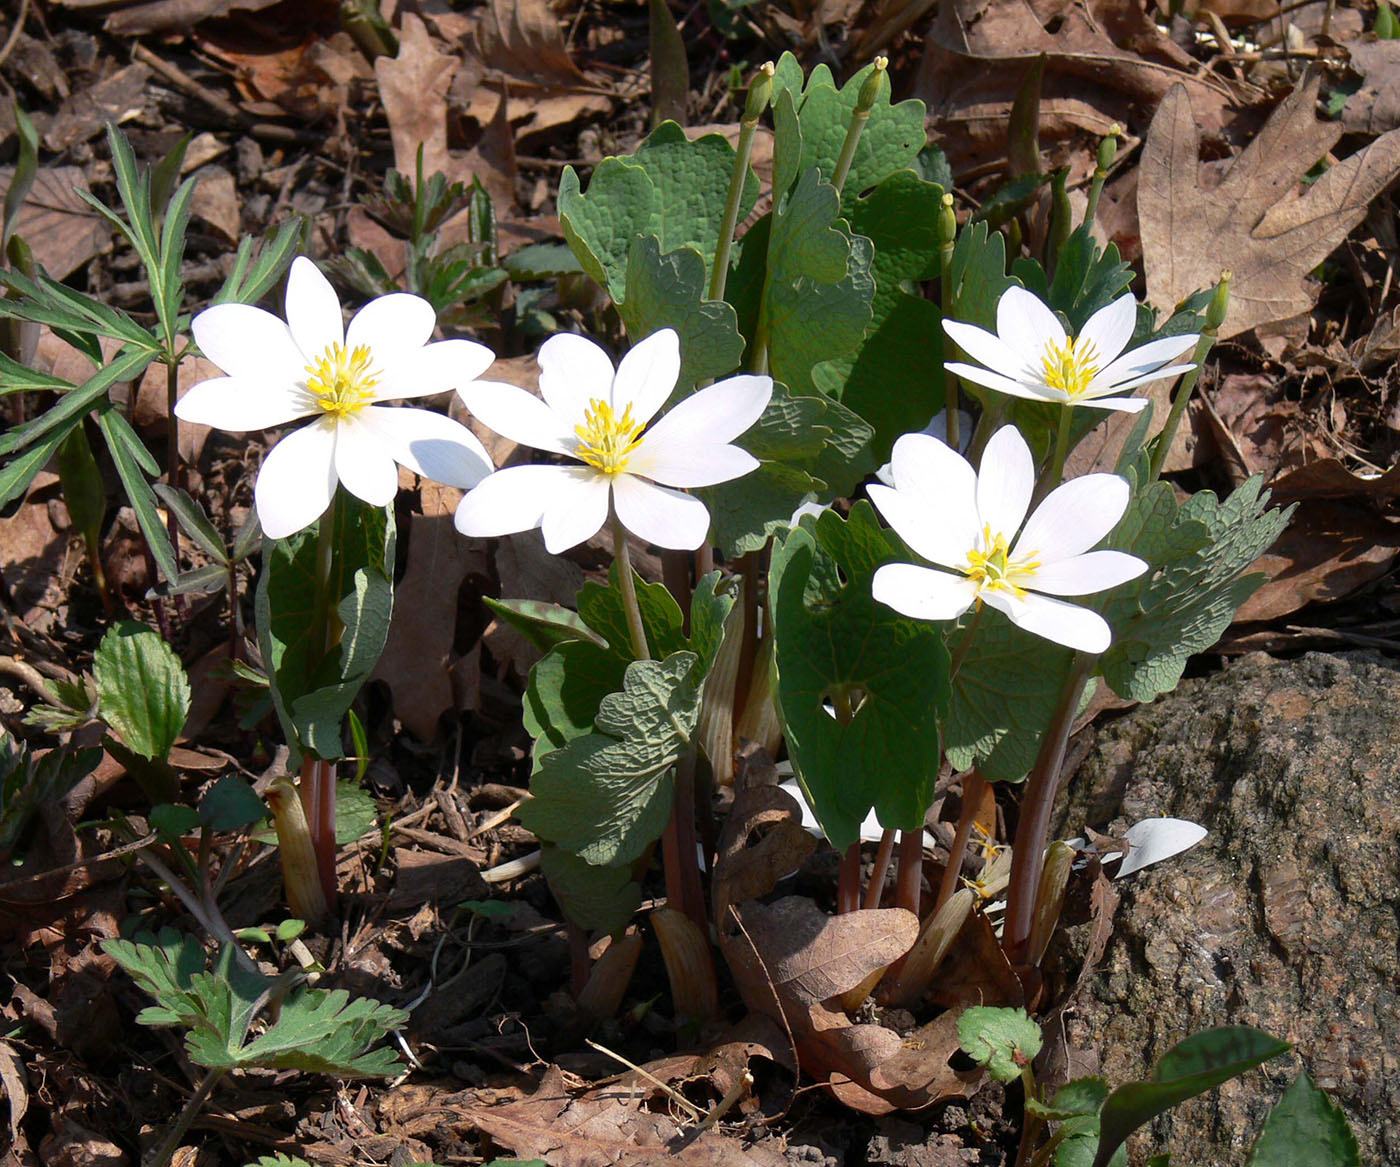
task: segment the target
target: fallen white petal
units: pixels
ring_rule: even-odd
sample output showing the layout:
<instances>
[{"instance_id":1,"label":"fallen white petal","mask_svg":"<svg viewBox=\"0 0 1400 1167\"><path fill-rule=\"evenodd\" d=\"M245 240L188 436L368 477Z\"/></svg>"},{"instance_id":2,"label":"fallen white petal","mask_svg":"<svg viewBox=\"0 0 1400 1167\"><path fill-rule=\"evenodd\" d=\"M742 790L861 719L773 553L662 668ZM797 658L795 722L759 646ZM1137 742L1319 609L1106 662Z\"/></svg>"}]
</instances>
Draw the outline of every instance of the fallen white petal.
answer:
<instances>
[{"instance_id":1,"label":"fallen white petal","mask_svg":"<svg viewBox=\"0 0 1400 1167\"><path fill-rule=\"evenodd\" d=\"M266 536L273 539L283 538L307 527L324 513L333 497L338 479L334 466L335 428L327 421L318 421L294 431L281 439L264 458L255 486L255 502L259 522Z\"/></svg>"},{"instance_id":2,"label":"fallen white petal","mask_svg":"<svg viewBox=\"0 0 1400 1167\"><path fill-rule=\"evenodd\" d=\"M1207 836L1208 832L1205 827L1190 821L1164 817L1143 820L1130 827L1126 833L1129 849L1114 878L1120 879L1152 864L1165 860L1194 846Z\"/></svg>"},{"instance_id":3,"label":"fallen white petal","mask_svg":"<svg viewBox=\"0 0 1400 1167\"><path fill-rule=\"evenodd\" d=\"M665 487L652 484L630 474L620 474L613 481L613 496L618 516L624 527L645 541L667 549L694 550L704 543L710 527L710 516L703 503L691 496Z\"/></svg>"},{"instance_id":4,"label":"fallen white petal","mask_svg":"<svg viewBox=\"0 0 1400 1167\"><path fill-rule=\"evenodd\" d=\"M175 413L180 419L233 432L243 432L270 428L318 412L310 395L287 382L235 377L211 378L191 386L176 404Z\"/></svg>"},{"instance_id":5,"label":"fallen white petal","mask_svg":"<svg viewBox=\"0 0 1400 1167\"><path fill-rule=\"evenodd\" d=\"M285 303L287 326L308 363L324 354L329 347L344 342L344 323L339 299L326 277L310 259L300 255L292 263L288 278ZM251 338L244 337L244 344L250 343Z\"/></svg>"}]
</instances>

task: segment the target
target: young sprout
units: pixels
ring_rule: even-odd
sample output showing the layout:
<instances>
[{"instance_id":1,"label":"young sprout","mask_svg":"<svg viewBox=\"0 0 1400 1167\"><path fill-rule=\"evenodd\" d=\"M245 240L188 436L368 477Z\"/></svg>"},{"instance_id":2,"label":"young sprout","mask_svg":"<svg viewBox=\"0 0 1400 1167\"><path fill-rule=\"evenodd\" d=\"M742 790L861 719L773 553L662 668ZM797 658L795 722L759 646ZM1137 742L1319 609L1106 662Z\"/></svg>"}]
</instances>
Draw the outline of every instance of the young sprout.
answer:
<instances>
[{"instance_id":1,"label":"young sprout","mask_svg":"<svg viewBox=\"0 0 1400 1167\"><path fill-rule=\"evenodd\" d=\"M907 433L895 443L891 464L893 486L871 485L868 489L872 502L911 549L937 567L898 563L879 567L872 580L873 597L908 616L935 621L954 620L976 604L988 603L1028 632L1084 652L1101 653L1111 644L1111 629L1099 614L1056 597L1097 593L1139 576L1149 565L1135 556L1112 550L1091 551L1117 524L1129 505L1130 489L1126 480L1111 474L1090 474L1070 480L1051 492L1027 520L1026 515L1035 487L1035 467L1030 449L1015 427L1005 426L988 441L979 471L934 436Z\"/></svg>"},{"instance_id":2,"label":"young sprout","mask_svg":"<svg viewBox=\"0 0 1400 1167\"><path fill-rule=\"evenodd\" d=\"M264 533L274 539L286 537L315 522L328 509L338 482L362 500L378 507L391 502L398 488L396 462L422 476L465 489L481 481L493 468L479 440L462 424L427 409L384 407L385 401L434 395L476 378L495 357L484 345L462 339L429 343L437 320L429 302L417 296L399 293L378 297L360 310L345 328L337 294L311 260L299 256L291 266L286 295L286 323L261 308L233 303L213 306L193 319L193 334L203 353L229 375L195 384L174 410L181 419L235 432L265 429L310 416L314 421L283 438L265 458L255 486L256 510Z\"/></svg>"},{"instance_id":3,"label":"young sprout","mask_svg":"<svg viewBox=\"0 0 1400 1167\"><path fill-rule=\"evenodd\" d=\"M1086 405L1136 414L1146 405L1146 398L1121 395L1147 382L1176 376L1193 368L1193 364L1171 365L1172 361L1192 349L1199 338L1196 334L1165 337L1124 353L1136 324L1136 300L1128 293L1093 314L1077 336L1069 336L1054 313L1031 292L1014 286L1003 294L998 304L996 334L969 324L944 320L944 330L978 365L950 361L945 368L973 383L1017 397L1069 406Z\"/></svg>"},{"instance_id":4,"label":"young sprout","mask_svg":"<svg viewBox=\"0 0 1400 1167\"><path fill-rule=\"evenodd\" d=\"M770 400L773 382L768 376L738 375L696 392L654 423L653 419L674 390L682 364L677 333L665 328L633 346L615 370L604 349L579 335L560 333L545 341L538 354L542 400L514 386L480 380L457 389L470 410L482 422L514 441L572 459L572 465L524 465L497 471L466 495L456 513L456 528L468 536L494 536L541 527L547 549L557 554L590 538L609 520L610 507L625 528L653 545L691 551L704 543L711 522L706 506L683 490L736 479L759 467L758 460L731 442L755 423Z\"/></svg>"}]
</instances>

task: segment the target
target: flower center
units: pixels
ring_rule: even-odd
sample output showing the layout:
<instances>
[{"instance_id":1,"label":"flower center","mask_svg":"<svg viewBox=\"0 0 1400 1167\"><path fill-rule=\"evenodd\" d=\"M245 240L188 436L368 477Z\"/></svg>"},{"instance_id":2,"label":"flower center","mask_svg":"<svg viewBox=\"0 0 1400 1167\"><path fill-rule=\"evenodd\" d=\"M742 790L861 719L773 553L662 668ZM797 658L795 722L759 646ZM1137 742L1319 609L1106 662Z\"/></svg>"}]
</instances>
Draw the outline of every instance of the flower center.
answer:
<instances>
[{"instance_id":1,"label":"flower center","mask_svg":"<svg viewBox=\"0 0 1400 1167\"><path fill-rule=\"evenodd\" d=\"M1093 378L1099 372L1100 356L1092 340L1070 337L1062 344L1049 343L1042 360L1044 380L1048 387L1064 391L1070 400L1077 399L1084 394Z\"/></svg>"},{"instance_id":2,"label":"flower center","mask_svg":"<svg viewBox=\"0 0 1400 1167\"><path fill-rule=\"evenodd\" d=\"M610 477L623 472L631 455L641 443L642 424L632 419L630 402L620 417L616 415L611 405L602 399L591 399L582 424L575 427L575 432L580 442L574 453L581 460Z\"/></svg>"},{"instance_id":3,"label":"flower center","mask_svg":"<svg viewBox=\"0 0 1400 1167\"><path fill-rule=\"evenodd\" d=\"M1033 551L1015 560L1009 559L1009 544L1005 535L998 533L994 537L989 526L984 526L981 546L976 546L967 552L967 566L964 571L968 579L977 584L979 593L984 590L1005 592L1017 598L1024 596L1024 587L1018 586L1033 576L1041 564L1035 557L1037 552Z\"/></svg>"},{"instance_id":4,"label":"flower center","mask_svg":"<svg viewBox=\"0 0 1400 1167\"><path fill-rule=\"evenodd\" d=\"M379 374L372 364L372 354L369 346L360 346L348 351L344 345L337 343L328 346L324 353L304 368L307 374L306 388L315 398L319 410L339 418L353 415L374 399L374 388L379 382Z\"/></svg>"}]
</instances>

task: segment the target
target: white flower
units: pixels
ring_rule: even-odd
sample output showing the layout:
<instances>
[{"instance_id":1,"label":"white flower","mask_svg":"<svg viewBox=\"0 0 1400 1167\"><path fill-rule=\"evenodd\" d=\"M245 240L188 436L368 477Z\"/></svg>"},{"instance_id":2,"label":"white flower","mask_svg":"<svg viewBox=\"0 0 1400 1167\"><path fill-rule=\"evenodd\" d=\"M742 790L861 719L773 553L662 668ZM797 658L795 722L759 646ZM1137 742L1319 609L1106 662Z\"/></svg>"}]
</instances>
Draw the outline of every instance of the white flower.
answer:
<instances>
[{"instance_id":1,"label":"white flower","mask_svg":"<svg viewBox=\"0 0 1400 1167\"><path fill-rule=\"evenodd\" d=\"M426 409L383 407L381 401L434 395L476 378L495 358L487 347L464 339L429 343L436 321L429 302L410 294L386 294L366 304L345 327L339 300L328 281L308 258L298 257L291 266L286 293L286 322L260 308L242 304L219 304L197 315L191 328L203 354L230 375L194 384L174 410L179 418L235 432L265 429L308 416L317 419L280 440L264 459L255 487L256 508L264 533L275 539L290 535L313 523L329 506L338 482L367 503L386 506L398 490L396 462L421 475L461 489L475 485L491 472L492 465L479 440L462 424Z\"/></svg>"},{"instance_id":2,"label":"white flower","mask_svg":"<svg viewBox=\"0 0 1400 1167\"><path fill-rule=\"evenodd\" d=\"M547 549L557 554L595 535L608 519L610 505L626 528L651 544L670 549L695 549L705 541L711 521L703 502L677 489L707 486L743 476L758 467L758 459L730 442L754 424L770 400L773 382L768 376L738 375L692 394L654 424L649 424L675 388L681 365L678 335L666 328L641 341L626 354L616 370L601 347L578 335L562 333L547 339L538 354L542 400L515 386L483 381L460 387L458 392L477 419L516 442L578 460L578 465L524 465L497 471L461 500L455 524L464 535L486 537L541 527Z\"/></svg>"},{"instance_id":3,"label":"white flower","mask_svg":"<svg viewBox=\"0 0 1400 1167\"><path fill-rule=\"evenodd\" d=\"M946 369L973 383L1021 398L1070 405L1085 405L1134 413L1145 407L1146 398L1121 396L1125 391L1155 380L1176 376L1193 368L1194 364L1170 365L1171 361L1193 349L1199 337L1194 334L1159 339L1123 353L1136 325L1136 302L1130 292L1093 314L1077 337L1069 337L1053 312L1031 292L1012 286L998 302L996 334L968 324L944 320L945 331L979 365L949 362Z\"/></svg>"},{"instance_id":4,"label":"white flower","mask_svg":"<svg viewBox=\"0 0 1400 1167\"><path fill-rule=\"evenodd\" d=\"M1125 512L1131 495L1127 481L1112 474L1092 474L1068 480L1049 494L1028 520L1024 520L1036 483L1031 450L1013 425L996 432L985 447L980 473L944 443L923 434L905 434L894 445L892 463L894 486L869 485L869 496L888 522L916 553L942 569L892 563L876 570L871 588L876 599L911 617L937 621L953 620L981 601L1003 612L1020 628L1069 647L1096 654L1112 642L1109 624L1097 613L1052 597L1085 595L1114 587L1143 573L1149 566L1139 558L1113 550L1089 551L1114 528Z\"/></svg>"},{"instance_id":5,"label":"white flower","mask_svg":"<svg viewBox=\"0 0 1400 1167\"><path fill-rule=\"evenodd\" d=\"M948 436L948 415L946 408L935 415L921 433L931 436L946 444ZM958 410L960 440L958 444L959 453L965 452L971 444L974 434L973 418L963 410ZM887 462L876 469L874 473L878 481L887 486L894 486L891 464Z\"/></svg>"}]
</instances>

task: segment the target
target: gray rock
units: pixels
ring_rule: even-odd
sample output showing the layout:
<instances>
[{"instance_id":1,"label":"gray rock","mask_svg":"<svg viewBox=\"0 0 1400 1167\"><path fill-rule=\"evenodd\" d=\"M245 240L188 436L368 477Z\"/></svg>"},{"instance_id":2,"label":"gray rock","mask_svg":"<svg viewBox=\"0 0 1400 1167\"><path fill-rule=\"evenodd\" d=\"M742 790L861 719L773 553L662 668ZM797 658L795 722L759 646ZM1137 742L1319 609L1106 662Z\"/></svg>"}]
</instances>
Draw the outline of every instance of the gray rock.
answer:
<instances>
[{"instance_id":1,"label":"gray rock","mask_svg":"<svg viewBox=\"0 0 1400 1167\"><path fill-rule=\"evenodd\" d=\"M1196 849L1120 882L1123 902L1107 953L1069 1020L1071 1043L1098 1049L1110 1084L1142 1076L1173 1043L1192 1032L1223 1024L1248 1024L1289 1040L1313 1078L1341 1104L1355 1131L1365 1163L1400 1163L1400 696L1400 668L1371 654L1317 655L1287 662L1254 653L1104 727L1067 790L1061 821L1071 833L1085 825L1119 831L1138 819L1164 814L1201 822L1212 832ZM1241 1163L1268 1110L1297 1071L1299 1058L1281 1058L1158 1121L1154 1134L1176 1163L1199 1167Z\"/></svg>"}]
</instances>

